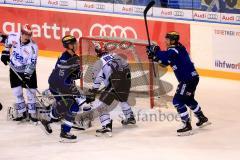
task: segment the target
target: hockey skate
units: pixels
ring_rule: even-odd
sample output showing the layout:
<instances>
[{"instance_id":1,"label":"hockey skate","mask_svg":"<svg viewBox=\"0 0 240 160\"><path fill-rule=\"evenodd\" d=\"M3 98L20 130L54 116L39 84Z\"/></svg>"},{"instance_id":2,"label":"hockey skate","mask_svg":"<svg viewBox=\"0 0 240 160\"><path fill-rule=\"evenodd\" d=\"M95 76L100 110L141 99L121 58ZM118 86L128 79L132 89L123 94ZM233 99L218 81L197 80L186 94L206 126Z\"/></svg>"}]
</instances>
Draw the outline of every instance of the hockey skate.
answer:
<instances>
[{"instance_id":1,"label":"hockey skate","mask_svg":"<svg viewBox=\"0 0 240 160\"><path fill-rule=\"evenodd\" d=\"M136 124L136 122L135 118L133 114L131 114L130 118L125 119L121 121L122 125Z\"/></svg>"},{"instance_id":2,"label":"hockey skate","mask_svg":"<svg viewBox=\"0 0 240 160\"><path fill-rule=\"evenodd\" d=\"M37 115L35 114L29 114L29 120L35 125L39 124L38 123Z\"/></svg>"},{"instance_id":3,"label":"hockey skate","mask_svg":"<svg viewBox=\"0 0 240 160\"><path fill-rule=\"evenodd\" d=\"M96 135L97 137L101 137L101 136L105 135L109 137L112 137L112 119L111 122L105 126L104 126L100 129L96 130Z\"/></svg>"},{"instance_id":4,"label":"hockey skate","mask_svg":"<svg viewBox=\"0 0 240 160\"><path fill-rule=\"evenodd\" d=\"M25 120L27 121L27 114L28 113L24 112L20 114L15 118L13 118L13 121L22 122Z\"/></svg>"},{"instance_id":5,"label":"hockey skate","mask_svg":"<svg viewBox=\"0 0 240 160\"><path fill-rule=\"evenodd\" d=\"M199 126L197 127L202 128L211 124L211 122L209 122L207 117L201 112L201 114L197 117L198 119L198 123L197 121L196 126Z\"/></svg>"},{"instance_id":6,"label":"hockey skate","mask_svg":"<svg viewBox=\"0 0 240 160\"><path fill-rule=\"evenodd\" d=\"M0 111L1 111L3 107L1 103L0 104Z\"/></svg>"},{"instance_id":7,"label":"hockey skate","mask_svg":"<svg viewBox=\"0 0 240 160\"><path fill-rule=\"evenodd\" d=\"M60 136L61 139L60 140L61 143L73 143L77 142L77 136L74 135L69 132L68 133L61 131Z\"/></svg>"},{"instance_id":8,"label":"hockey skate","mask_svg":"<svg viewBox=\"0 0 240 160\"><path fill-rule=\"evenodd\" d=\"M52 133L52 129L50 125L51 122L46 120L41 120L42 127L41 125L41 127L47 135L51 134Z\"/></svg>"},{"instance_id":9,"label":"hockey skate","mask_svg":"<svg viewBox=\"0 0 240 160\"><path fill-rule=\"evenodd\" d=\"M180 136L188 136L193 134L192 129L191 123L189 120L183 124L185 125L180 129L177 130L177 135Z\"/></svg>"}]
</instances>

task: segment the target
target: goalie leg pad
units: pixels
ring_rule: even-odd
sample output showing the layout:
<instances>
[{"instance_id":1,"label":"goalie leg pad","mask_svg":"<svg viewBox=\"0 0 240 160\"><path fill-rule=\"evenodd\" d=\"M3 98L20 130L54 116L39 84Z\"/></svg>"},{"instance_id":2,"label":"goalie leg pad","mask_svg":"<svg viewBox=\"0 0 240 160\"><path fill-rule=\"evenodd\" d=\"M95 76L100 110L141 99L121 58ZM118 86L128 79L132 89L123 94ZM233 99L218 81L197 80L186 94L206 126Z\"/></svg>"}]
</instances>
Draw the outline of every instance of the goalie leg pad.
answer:
<instances>
[{"instance_id":1,"label":"goalie leg pad","mask_svg":"<svg viewBox=\"0 0 240 160\"><path fill-rule=\"evenodd\" d=\"M131 108L127 102L120 102L120 104L122 111L124 114L125 118L130 118L130 117L133 113L133 112Z\"/></svg>"}]
</instances>

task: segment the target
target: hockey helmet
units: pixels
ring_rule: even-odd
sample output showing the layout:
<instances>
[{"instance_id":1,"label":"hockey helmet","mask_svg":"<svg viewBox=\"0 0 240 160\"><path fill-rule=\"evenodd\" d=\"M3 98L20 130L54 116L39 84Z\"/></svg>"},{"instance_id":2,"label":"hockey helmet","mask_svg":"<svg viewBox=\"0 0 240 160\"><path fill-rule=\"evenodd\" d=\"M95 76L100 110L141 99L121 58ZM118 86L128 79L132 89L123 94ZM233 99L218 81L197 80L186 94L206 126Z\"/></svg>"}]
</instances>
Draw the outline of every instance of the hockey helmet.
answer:
<instances>
[{"instance_id":1,"label":"hockey helmet","mask_svg":"<svg viewBox=\"0 0 240 160\"><path fill-rule=\"evenodd\" d=\"M166 38L170 40L171 41L175 41L175 43L179 43L178 42L180 38L180 36L178 32L172 31L174 32L168 32L165 37Z\"/></svg>"},{"instance_id":2,"label":"hockey helmet","mask_svg":"<svg viewBox=\"0 0 240 160\"><path fill-rule=\"evenodd\" d=\"M32 29L30 25L28 24L26 24L22 26L21 29L21 33L24 34L32 36Z\"/></svg>"},{"instance_id":3,"label":"hockey helmet","mask_svg":"<svg viewBox=\"0 0 240 160\"><path fill-rule=\"evenodd\" d=\"M93 42L93 43L95 47L95 52L96 52L98 57L102 57L101 56L108 52L107 48L105 43L101 41L102 42Z\"/></svg>"},{"instance_id":4,"label":"hockey helmet","mask_svg":"<svg viewBox=\"0 0 240 160\"><path fill-rule=\"evenodd\" d=\"M71 44L75 44L77 41L75 37L71 35L67 35L63 37L62 40L63 46L64 48L68 48L68 45Z\"/></svg>"}]
</instances>

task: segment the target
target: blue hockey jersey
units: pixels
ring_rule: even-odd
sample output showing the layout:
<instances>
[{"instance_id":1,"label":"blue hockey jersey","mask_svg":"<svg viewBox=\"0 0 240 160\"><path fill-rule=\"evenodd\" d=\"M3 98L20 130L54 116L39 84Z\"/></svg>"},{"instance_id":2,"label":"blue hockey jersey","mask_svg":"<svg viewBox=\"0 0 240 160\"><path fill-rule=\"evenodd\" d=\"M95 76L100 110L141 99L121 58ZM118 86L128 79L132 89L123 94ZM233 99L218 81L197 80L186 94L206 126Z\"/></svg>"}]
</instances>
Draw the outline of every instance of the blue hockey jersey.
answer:
<instances>
[{"instance_id":1,"label":"blue hockey jersey","mask_svg":"<svg viewBox=\"0 0 240 160\"><path fill-rule=\"evenodd\" d=\"M193 77L198 76L198 74L195 68L185 47L179 43L179 45L169 47L167 51L163 51L159 50L156 52L156 61L158 61L164 65L166 66L170 65L174 72L176 77L179 82L183 82L191 80Z\"/></svg>"},{"instance_id":2,"label":"blue hockey jersey","mask_svg":"<svg viewBox=\"0 0 240 160\"><path fill-rule=\"evenodd\" d=\"M77 90L75 85L74 80L78 79L81 77L80 64L80 60L78 56L77 55L73 55L73 56L66 51L62 55L58 60L50 76L48 81L49 83L50 90L55 92L58 93L58 92L65 93L73 94L74 92L76 95L76 90Z\"/></svg>"}]
</instances>

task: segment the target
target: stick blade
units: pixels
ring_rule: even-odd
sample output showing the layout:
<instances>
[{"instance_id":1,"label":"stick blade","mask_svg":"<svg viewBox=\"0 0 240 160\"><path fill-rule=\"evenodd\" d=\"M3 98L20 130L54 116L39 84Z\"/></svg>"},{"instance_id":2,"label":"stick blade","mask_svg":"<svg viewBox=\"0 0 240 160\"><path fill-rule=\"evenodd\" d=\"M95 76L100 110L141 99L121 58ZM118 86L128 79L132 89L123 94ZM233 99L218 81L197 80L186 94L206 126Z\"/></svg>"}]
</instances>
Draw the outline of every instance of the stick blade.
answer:
<instances>
[{"instance_id":1,"label":"stick blade","mask_svg":"<svg viewBox=\"0 0 240 160\"><path fill-rule=\"evenodd\" d=\"M148 10L153 6L155 5L155 1L151 1L151 3L150 1L144 10L144 15L147 15Z\"/></svg>"}]
</instances>

